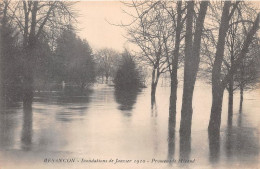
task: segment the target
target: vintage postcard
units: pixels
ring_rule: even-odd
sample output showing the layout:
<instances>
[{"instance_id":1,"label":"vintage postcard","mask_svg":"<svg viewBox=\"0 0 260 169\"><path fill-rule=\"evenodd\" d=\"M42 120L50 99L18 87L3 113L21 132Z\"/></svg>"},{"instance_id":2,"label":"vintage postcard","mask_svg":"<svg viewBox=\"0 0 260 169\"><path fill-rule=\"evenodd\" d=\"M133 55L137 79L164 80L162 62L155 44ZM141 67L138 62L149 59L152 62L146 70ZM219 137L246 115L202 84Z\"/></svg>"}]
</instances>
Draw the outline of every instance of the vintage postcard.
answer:
<instances>
[{"instance_id":1,"label":"vintage postcard","mask_svg":"<svg viewBox=\"0 0 260 169\"><path fill-rule=\"evenodd\" d=\"M254 169L259 168L260 90L260 1L210 1L134 0L113 1L97 0L76 1L72 0L0 0L0 169L154 169L188 168L193 169Z\"/></svg>"}]
</instances>

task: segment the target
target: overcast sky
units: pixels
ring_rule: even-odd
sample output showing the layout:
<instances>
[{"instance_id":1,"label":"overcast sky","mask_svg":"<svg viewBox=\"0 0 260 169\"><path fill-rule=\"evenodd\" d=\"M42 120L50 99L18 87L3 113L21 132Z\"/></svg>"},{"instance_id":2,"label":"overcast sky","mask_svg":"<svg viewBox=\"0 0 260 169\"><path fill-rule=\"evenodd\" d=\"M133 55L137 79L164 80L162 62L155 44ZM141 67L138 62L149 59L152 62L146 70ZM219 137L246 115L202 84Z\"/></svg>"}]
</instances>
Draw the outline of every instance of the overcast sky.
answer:
<instances>
[{"instance_id":1,"label":"overcast sky","mask_svg":"<svg viewBox=\"0 0 260 169\"><path fill-rule=\"evenodd\" d=\"M120 24L122 20L122 22L126 24L131 22L131 17L124 13L122 9L129 11L130 9L126 7L119 1L94 1L83 1L79 2L75 5L75 9L77 10L80 15L78 19L78 27L79 29L78 34L81 38L85 38L89 42L93 49L97 49L106 47L115 49L121 51L126 47L133 48L133 45L126 44L126 40L122 35L126 35L126 31L121 27L112 25L107 22L108 21L115 24ZM255 1L253 2L256 6L260 7L260 1ZM133 8L132 11L133 13Z\"/></svg>"},{"instance_id":2,"label":"overcast sky","mask_svg":"<svg viewBox=\"0 0 260 169\"><path fill-rule=\"evenodd\" d=\"M107 22L108 21L115 24L120 24L121 21L125 23L129 23L131 21L131 17L124 13L121 8L126 9L126 7L120 2L113 2L87 1L89 2L83 1L85 2L79 2L75 5L75 9L77 9L80 15L78 19L78 27L79 29L78 34L81 38L85 38L90 44L94 49L106 47L115 49L121 51L126 47L126 40L122 35L126 35L126 31L121 27L112 25Z\"/></svg>"}]
</instances>

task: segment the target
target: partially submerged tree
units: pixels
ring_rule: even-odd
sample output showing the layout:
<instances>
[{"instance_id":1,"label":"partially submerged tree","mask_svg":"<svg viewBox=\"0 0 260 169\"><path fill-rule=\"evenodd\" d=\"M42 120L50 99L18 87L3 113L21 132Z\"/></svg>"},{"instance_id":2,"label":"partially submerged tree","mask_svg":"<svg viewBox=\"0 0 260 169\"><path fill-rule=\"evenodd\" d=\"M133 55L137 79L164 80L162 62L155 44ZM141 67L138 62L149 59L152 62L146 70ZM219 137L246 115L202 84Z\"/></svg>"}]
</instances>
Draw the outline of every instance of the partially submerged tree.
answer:
<instances>
[{"instance_id":1,"label":"partially submerged tree","mask_svg":"<svg viewBox=\"0 0 260 169\"><path fill-rule=\"evenodd\" d=\"M201 40L204 24L205 17L209 1L204 1L200 2L200 5L197 18L195 24L194 23L194 18L195 14L194 11L195 5L193 1L188 1L190 2L186 2L187 4L186 26L185 43L185 48L184 71L184 79L182 105L181 116L180 133L185 135L189 135L191 131L192 113L193 112L192 107L192 103L194 87L199 66L200 60L200 56ZM195 29L193 35L193 25L195 25Z\"/></svg>"},{"instance_id":2,"label":"partially submerged tree","mask_svg":"<svg viewBox=\"0 0 260 169\"><path fill-rule=\"evenodd\" d=\"M118 67L119 57L120 54L116 51L112 49L106 48L102 48L104 49L97 50L97 51L95 54L95 61L97 65L96 71L98 76L101 76L102 80L102 84L105 76L106 79L106 83L108 83L109 76L111 78L113 78L115 75L115 73Z\"/></svg>"},{"instance_id":3,"label":"partially submerged tree","mask_svg":"<svg viewBox=\"0 0 260 169\"><path fill-rule=\"evenodd\" d=\"M232 76L237 71L239 66L244 58L245 58L251 43L256 32L259 28L259 20L260 14L258 14L253 24L249 30L246 34L242 43L242 46L240 51L237 55L236 59L234 59L232 67L228 71L224 76L221 76L221 68L224 58L225 43L228 30L230 26L230 21L233 16L235 11L238 9L239 1L233 3L230 1L225 1L223 7L220 23L217 44L215 58L213 65L212 74L212 96L213 96L210 120L208 130L215 132L219 132L220 128L222 107L223 95L224 90Z\"/></svg>"},{"instance_id":4,"label":"partially submerged tree","mask_svg":"<svg viewBox=\"0 0 260 169\"><path fill-rule=\"evenodd\" d=\"M169 36L170 38L171 27L169 27L169 23L166 21L168 15L165 15L166 11L160 5L160 1L155 2L151 1L140 2L132 1L132 3L124 3L129 7L133 8L136 12L136 16L131 15L134 20L130 27L127 27L128 35L128 40L138 46L140 50L139 54L139 60L145 64L149 65L152 69L151 90L151 95L152 103L155 99L156 89L161 74L166 72L168 69L167 64L167 60L165 56L166 49L164 50L165 45L163 44L167 43L167 47L170 41ZM170 52L170 50L167 51Z\"/></svg>"},{"instance_id":5,"label":"partially submerged tree","mask_svg":"<svg viewBox=\"0 0 260 169\"><path fill-rule=\"evenodd\" d=\"M225 40L225 45L223 57L223 62L221 66L221 78L225 76L230 70L234 66L234 62L237 58L238 54L240 53L243 46L243 41L249 29L255 18L254 17L256 13L254 9L250 7L247 3L240 2L237 6L237 10L235 10L229 22L229 28L226 35ZM214 63L214 59L217 45L217 31L219 27L221 19L221 16L216 14L221 13L222 7L220 3L211 3L210 8L208 23L206 26L206 31L203 37L203 46L202 50L203 58L203 73L204 77L211 83L210 77L209 76L212 71ZM228 117L229 121L232 121L233 107L233 95L234 91L240 87L238 77L242 73L236 72L231 72L230 76L227 83L225 87L227 89L229 97L228 98ZM257 61L257 54L255 54L259 48L259 43L257 38L254 38L250 47L250 51L246 56L247 62L252 62ZM248 80L248 83L252 83L252 79L258 78L254 75L252 67L250 69L251 71L247 76L251 77L251 80ZM245 67L245 64L240 64L239 68L238 70L242 70L240 67ZM247 11L247 13L243 13L240 11ZM247 63L248 67L251 66Z\"/></svg>"},{"instance_id":6,"label":"partially submerged tree","mask_svg":"<svg viewBox=\"0 0 260 169\"><path fill-rule=\"evenodd\" d=\"M142 82L139 70L138 70L134 59L132 55L127 51L125 51L122 55L120 65L117 71L114 79L115 87L115 88L123 90L132 90L130 89L137 90L142 86Z\"/></svg>"},{"instance_id":7,"label":"partially submerged tree","mask_svg":"<svg viewBox=\"0 0 260 169\"><path fill-rule=\"evenodd\" d=\"M8 16L8 8L10 4L10 1L4 1L0 3L2 7L3 11L2 16L0 22L1 25L0 30L1 39L2 43L0 43L0 51L1 55L0 60L0 73L1 71L0 78L1 84L0 88L2 94L0 95L1 97L1 101L3 101L3 107L14 103L20 99L21 95L21 78L20 80L21 72L20 73L21 65L21 61L19 57L21 50L18 43L18 35L17 30L16 30L14 25L12 24L10 16Z\"/></svg>"},{"instance_id":8,"label":"partially submerged tree","mask_svg":"<svg viewBox=\"0 0 260 169\"><path fill-rule=\"evenodd\" d=\"M25 0L23 1L18 1L10 3L8 7L8 16L12 17L12 22L16 24L16 26L20 31L21 37L22 35L23 53L24 53L22 57L23 61L22 82L23 80L23 103L24 107L31 107L32 103L34 87L33 89L33 73L35 69L35 59L37 54L35 49L37 45L40 38L48 38L50 39L59 34L59 29L67 25L71 22L74 16L74 13L72 9L72 2L54 1L30 1Z\"/></svg>"},{"instance_id":9,"label":"partially submerged tree","mask_svg":"<svg viewBox=\"0 0 260 169\"><path fill-rule=\"evenodd\" d=\"M182 60L180 55L181 51L182 39L184 38L183 31L183 30L185 19L184 14L185 16L185 7L183 7L183 5L182 1L173 2L169 2L165 1L167 2L162 2L160 3L160 7L166 11L166 16L170 18L171 19L164 19L164 22L169 23L169 25L163 35L164 46L165 54L168 66L168 70L170 74L171 82L171 87L169 112L169 116L171 119L171 124L174 129L175 129L176 119L176 104L177 100L178 74L179 62ZM169 44L169 39L171 39ZM170 27L172 27L170 29L168 27ZM171 35L166 35L169 34Z\"/></svg>"},{"instance_id":10,"label":"partially submerged tree","mask_svg":"<svg viewBox=\"0 0 260 169\"><path fill-rule=\"evenodd\" d=\"M82 90L90 84L95 81L95 65L93 56L91 48L86 40L82 40L78 37L76 35L74 31L70 29L65 29L67 30L64 30L60 37L57 41L57 47L55 51L55 55L56 65L54 65L58 68L57 73L57 75L60 80L59 82L64 81L73 85L77 85Z\"/></svg>"},{"instance_id":11,"label":"partially submerged tree","mask_svg":"<svg viewBox=\"0 0 260 169\"><path fill-rule=\"evenodd\" d=\"M243 59L238 67L238 69L234 76L234 80L236 84L236 88L234 89L239 89L240 93L240 99L239 110L240 114L242 111L243 99L244 91L250 89L254 89L259 83L259 79L260 75L259 75L260 55L260 45L258 40L258 43L253 45L251 45L251 47L246 57Z\"/></svg>"}]
</instances>

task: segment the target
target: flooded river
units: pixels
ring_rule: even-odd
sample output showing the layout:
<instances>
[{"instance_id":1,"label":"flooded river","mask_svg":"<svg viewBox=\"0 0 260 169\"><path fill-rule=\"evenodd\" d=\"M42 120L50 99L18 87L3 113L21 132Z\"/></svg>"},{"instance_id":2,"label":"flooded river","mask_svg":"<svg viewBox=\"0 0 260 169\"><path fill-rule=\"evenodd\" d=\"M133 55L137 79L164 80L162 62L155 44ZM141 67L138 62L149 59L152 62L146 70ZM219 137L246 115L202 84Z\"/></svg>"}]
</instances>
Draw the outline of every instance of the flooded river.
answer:
<instances>
[{"instance_id":1,"label":"flooded river","mask_svg":"<svg viewBox=\"0 0 260 169\"><path fill-rule=\"evenodd\" d=\"M257 168L259 153L259 134L260 90L245 92L243 111L239 114L239 93L234 94L234 112L232 125L227 125L227 92L224 97L221 128L220 136L208 137L207 127L210 115L211 97L211 86L196 86L194 95L193 110L192 133L191 138L182 140L179 136L180 114L182 90L178 89L178 105L176 131L169 130L169 95L170 87L158 86L155 105L151 107L150 89L146 88L139 92L118 92L112 87L105 85L96 85L84 96L62 96L54 94L50 96L39 95L34 98L32 110L25 110L20 106L10 108L0 113L0 169L12 169L17 168L34 169L70 168L74 169L83 168L97 169L108 168L120 168L124 169L131 168L212 168Z\"/></svg>"}]
</instances>

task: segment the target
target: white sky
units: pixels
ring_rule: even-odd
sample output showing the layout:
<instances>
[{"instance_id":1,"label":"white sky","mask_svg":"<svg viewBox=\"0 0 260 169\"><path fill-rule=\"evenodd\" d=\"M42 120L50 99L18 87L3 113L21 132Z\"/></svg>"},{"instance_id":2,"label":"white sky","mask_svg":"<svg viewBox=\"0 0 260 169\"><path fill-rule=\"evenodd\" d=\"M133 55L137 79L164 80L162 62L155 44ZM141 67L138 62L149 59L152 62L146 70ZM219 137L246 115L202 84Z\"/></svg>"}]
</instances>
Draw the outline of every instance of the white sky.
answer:
<instances>
[{"instance_id":1,"label":"white sky","mask_svg":"<svg viewBox=\"0 0 260 169\"><path fill-rule=\"evenodd\" d=\"M91 1L84 1L78 2L75 6L75 8L78 12L80 16L78 19L78 27L79 29L78 34L81 38L85 38L90 44L93 49L97 49L106 47L116 49L114 50L123 51L124 47L128 47L132 49L133 45L126 43L126 39L122 35L126 35L126 31L121 27L112 25L107 22L108 20L110 23L119 24L122 22L126 24L131 22L131 17L124 13L122 9L128 10L133 10L126 7L119 1L105 1L99 0ZM260 0L252 2L257 6L260 7Z\"/></svg>"},{"instance_id":2,"label":"white sky","mask_svg":"<svg viewBox=\"0 0 260 169\"><path fill-rule=\"evenodd\" d=\"M112 48L121 51L127 46L125 37L122 36L127 34L126 33L125 29L121 27L112 25L107 22L108 21L115 24L121 24L121 20L124 23L128 23L131 21L131 17L124 13L122 10L127 8L120 2L112 1L113 2L87 1L89 2L83 1L85 2L79 2L75 5L75 9L77 10L80 15L78 19L78 27L79 29L78 34L81 38L85 38L90 44L92 48L97 49L105 47Z\"/></svg>"}]
</instances>

